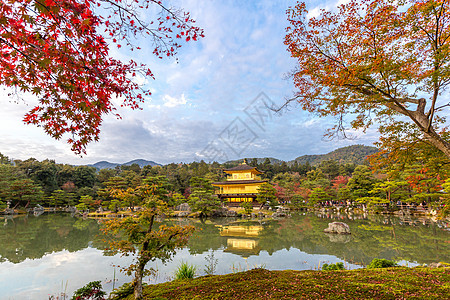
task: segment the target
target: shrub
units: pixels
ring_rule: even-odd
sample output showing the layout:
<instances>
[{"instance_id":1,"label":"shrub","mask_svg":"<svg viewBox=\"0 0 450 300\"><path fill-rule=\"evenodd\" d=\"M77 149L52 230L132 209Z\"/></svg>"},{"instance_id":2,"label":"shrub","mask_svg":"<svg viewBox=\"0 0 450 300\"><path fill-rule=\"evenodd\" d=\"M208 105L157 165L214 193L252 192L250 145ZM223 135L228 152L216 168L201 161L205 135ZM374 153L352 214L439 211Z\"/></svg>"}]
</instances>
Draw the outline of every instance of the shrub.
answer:
<instances>
[{"instance_id":1,"label":"shrub","mask_svg":"<svg viewBox=\"0 0 450 300\"><path fill-rule=\"evenodd\" d=\"M134 288L132 284L130 283L126 283L124 284L118 288L115 289L111 292L110 297L111 300L116 300L123 299L133 294ZM145 286L145 284L142 285Z\"/></svg>"},{"instance_id":2,"label":"shrub","mask_svg":"<svg viewBox=\"0 0 450 300\"><path fill-rule=\"evenodd\" d=\"M182 262L180 266L178 267L176 272L175 273L175 279L177 280L190 279L194 278L196 270L196 268L194 265L190 265L186 262Z\"/></svg>"},{"instance_id":3,"label":"shrub","mask_svg":"<svg viewBox=\"0 0 450 300\"><path fill-rule=\"evenodd\" d=\"M341 262L337 262L339 263L331 264L323 264L322 269L322 270L326 271L333 270L344 270L344 264Z\"/></svg>"},{"instance_id":4,"label":"shrub","mask_svg":"<svg viewBox=\"0 0 450 300\"><path fill-rule=\"evenodd\" d=\"M367 269L382 268L394 267L398 265L393 261L392 261L385 259L378 259L376 258L372 260L372 261L367 267Z\"/></svg>"},{"instance_id":5,"label":"shrub","mask_svg":"<svg viewBox=\"0 0 450 300\"><path fill-rule=\"evenodd\" d=\"M86 204L85 203L81 203L75 206L78 211L84 211L88 210L88 208Z\"/></svg>"},{"instance_id":6,"label":"shrub","mask_svg":"<svg viewBox=\"0 0 450 300\"><path fill-rule=\"evenodd\" d=\"M243 208L246 214L251 214L253 210L253 206L251 202L242 202L240 206Z\"/></svg>"},{"instance_id":7,"label":"shrub","mask_svg":"<svg viewBox=\"0 0 450 300\"><path fill-rule=\"evenodd\" d=\"M106 293L107 292L102 291L102 286L100 281L92 281L87 284L81 288L75 291L72 297L72 300L85 300L89 299L96 300L101 300L105 299Z\"/></svg>"}]
</instances>

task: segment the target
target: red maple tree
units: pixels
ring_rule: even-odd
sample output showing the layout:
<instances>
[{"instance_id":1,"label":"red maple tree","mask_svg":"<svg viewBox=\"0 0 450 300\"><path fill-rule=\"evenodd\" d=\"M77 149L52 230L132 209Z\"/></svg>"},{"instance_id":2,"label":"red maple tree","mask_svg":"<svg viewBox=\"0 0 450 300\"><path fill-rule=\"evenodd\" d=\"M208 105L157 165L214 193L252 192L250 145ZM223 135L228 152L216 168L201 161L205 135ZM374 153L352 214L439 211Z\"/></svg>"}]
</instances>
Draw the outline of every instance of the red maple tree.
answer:
<instances>
[{"instance_id":1,"label":"red maple tree","mask_svg":"<svg viewBox=\"0 0 450 300\"><path fill-rule=\"evenodd\" d=\"M140 49L133 44L133 39L139 36L147 36L153 41L153 52L157 57L174 56L182 41L196 40L203 36L203 30L195 26L189 13L169 7L163 1L147 0L3 0L0 4L0 84L13 88L10 94L23 95L30 93L38 98L39 104L31 109L24 117L24 123L42 126L46 133L58 140L68 133L67 140L76 154L86 153L86 144L99 138L100 127L104 115L115 111L111 99L116 98L122 100L122 104L135 110L150 92L137 83L138 75L153 78L151 70L145 65L132 60L124 62L112 57L110 53L110 46L114 44L119 48L123 46L131 50ZM145 22L143 16L152 6L160 9L159 15L153 21Z\"/></svg>"}]
</instances>

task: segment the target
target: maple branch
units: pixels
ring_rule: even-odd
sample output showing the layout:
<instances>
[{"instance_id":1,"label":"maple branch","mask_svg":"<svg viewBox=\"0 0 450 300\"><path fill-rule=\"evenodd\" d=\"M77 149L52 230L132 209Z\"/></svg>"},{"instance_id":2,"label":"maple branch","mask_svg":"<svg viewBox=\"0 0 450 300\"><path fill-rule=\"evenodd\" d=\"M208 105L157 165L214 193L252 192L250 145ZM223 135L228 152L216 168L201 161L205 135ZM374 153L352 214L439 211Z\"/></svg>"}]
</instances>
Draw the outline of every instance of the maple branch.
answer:
<instances>
[{"instance_id":1,"label":"maple branch","mask_svg":"<svg viewBox=\"0 0 450 300\"><path fill-rule=\"evenodd\" d=\"M450 106L450 102L446 104L436 108L435 111L437 111L445 107L446 107Z\"/></svg>"},{"instance_id":2,"label":"maple branch","mask_svg":"<svg viewBox=\"0 0 450 300\"><path fill-rule=\"evenodd\" d=\"M418 99L406 97L407 98L396 98L399 103L407 103L420 104L422 98L420 99Z\"/></svg>"},{"instance_id":3,"label":"maple branch","mask_svg":"<svg viewBox=\"0 0 450 300\"><path fill-rule=\"evenodd\" d=\"M74 43L72 39L67 36L64 29L60 26L61 22L63 22L66 20L63 18L57 18L49 8L47 5L45 5L37 0L34 1L39 4L46 9L49 14L53 19L60 30L60 33L64 36L66 41L67 41L72 45L73 49L75 49L79 56L82 60L85 66L87 66L87 64L84 57L78 48Z\"/></svg>"},{"instance_id":4,"label":"maple branch","mask_svg":"<svg viewBox=\"0 0 450 300\"><path fill-rule=\"evenodd\" d=\"M428 119L428 124L426 130L428 132L429 132L433 121L435 110L435 106L438 94L438 88L435 87L432 100L431 106L429 111L426 116Z\"/></svg>"},{"instance_id":5,"label":"maple branch","mask_svg":"<svg viewBox=\"0 0 450 300\"><path fill-rule=\"evenodd\" d=\"M444 6L442 5L441 4L439 11L439 13L435 14L436 22L436 28L435 32L436 40L436 44L438 43L439 37L442 35L438 34L443 31L440 31L444 29L444 26L439 27L440 20L443 15ZM433 10L436 12L435 9L435 7L433 7ZM442 29L439 29L440 28Z\"/></svg>"},{"instance_id":6,"label":"maple branch","mask_svg":"<svg viewBox=\"0 0 450 300\"><path fill-rule=\"evenodd\" d=\"M78 48L74 43L73 39L67 36L65 32L64 28L61 27L61 23L65 23L67 21L63 18L57 18L49 8L48 6L41 2L37 0L35 2L44 8L53 20L55 25L60 29L60 33L64 36L65 40L71 44L73 49L78 53L79 61L81 61L85 69L90 71L94 71L97 76L101 79L105 79L102 73L101 73L95 68L89 68L86 61L84 57ZM38 61L32 58L16 47L9 43L7 44L23 55L23 57L33 62L36 66L41 67ZM60 80L51 73L47 68L43 68L44 72L47 73L48 77L53 80L57 84L62 84ZM27 40L23 41L25 43L31 47L38 49L42 51L42 47L36 45L31 43ZM30 12L37 14L34 10L29 8L26 4L18 3L25 9ZM74 91L70 90L67 94L70 100L73 97ZM68 60L65 62L75 67L77 65L74 61ZM3 26L2 26L6 33L7 29ZM45 36L41 39L45 41ZM41 34L37 31L35 31L39 35ZM51 25L47 25L48 28ZM45 43L48 44L46 40Z\"/></svg>"},{"instance_id":7,"label":"maple branch","mask_svg":"<svg viewBox=\"0 0 450 300\"><path fill-rule=\"evenodd\" d=\"M380 88L378 87L374 84L368 79L364 77L355 77L358 79L368 84L369 88L364 87L364 85L346 84L342 85L344 86L355 89L355 91L358 91L365 95L369 96L380 95L390 99L394 99L394 97Z\"/></svg>"},{"instance_id":8,"label":"maple branch","mask_svg":"<svg viewBox=\"0 0 450 300\"><path fill-rule=\"evenodd\" d=\"M119 5L113 1L111 0L99 0L108 3L113 6L114 6L120 11L124 11L129 15L136 19L139 24L144 28L149 31L153 33L151 34L155 36L160 36L157 34L153 32L159 32L158 30L147 27L150 25L143 23L143 22L136 13L131 10L126 8L123 6ZM151 1L154 3L159 5L175 16L170 10L165 8L162 4L158 3L159 2ZM123 20L121 16L122 22Z\"/></svg>"},{"instance_id":9,"label":"maple branch","mask_svg":"<svg viewBox=\"0 0 450 300\"><path fill-rule=\"evenodd\" d=\"M271 110L278 113L279 112L284 109L288 107L288 106L291 102L298 101L298 98L302 97L306 97L307 96L297 95L294 97L289 99L285 99L285 100L284 104L277 108L273 107L272 106Z\"/></svg>"},{"instance_id":10,"label":"maple branch","mask_svg":"<svg viewBox=\"0 0 450 300\"><path fill-rule=\"evenodd\" d=\"M181 233L179 232L177 232L172 234L168 237L167 241L169 241ZM158 251L162 249L165 245L166 244L162 244L158 247L157 248Z\"/></svg>"},{"instance_id":11,"label":"maple branch","mask_svg":"<svg viewBox=\"0 0 450 300\"><path fill-rule=\"evenodd\" d=\"M341 133L343 137L343 139L350 139L348 140L355 139L347 135L347 130L344 125L344 112L340 112L339 115L338 122L337 126L332 127L334 128L329 129L329 134L326 135L332 139L334 138L332 137L337 137L339 140L339 133ZM331 133L331 130L335 131L333 132L335 133Z\"/></svg>"},{"instance_id":12,"label":"maple branch","mask_svg":"<svg viewBox=\"0 0 450 300\"><path fill-rule=\"evenodd\" d=\"M312 42L312 46L315 47L319 54L323 55L326 58L334 62L339 65L341 65L344 69L348 70L344 63L334 58L330 55L326 53L313 41Z\"/></svg>"},{"instance_id":13,"label":"maple branch","mask_svg":"<svg viewBox=\"0 0 450 300\"><path fill-rule=\"evenodd\" d=\"M152 229L154 222L155 215L153 214L151 217L150 223L147 230L147 233L149 233L153 230Z\"/></svg>"},{"instance_id":14,"label":"maple branch","mask_svg":"<svg viewBox=\"0 0 450 300\"><path fill-rule=\"evenodd\" d=\"M15 46L15 45L10 43L6 40L1 37L0 38L0 42L2 42L15 50L19 53L26 59L32 63L36 66L40 67L39 62L24 52L20 49ZM56 82L59 82L57 78L53 76L54 75L47 70L45 70L45 73L47 73L48 77ZM34 46L33 44L29 44L30 46ZM5 29L3 25L2 27Z\"/></svg>"},{"instance_id":15,"label":"maple branch","mask_svg":"<svg viewBox=\"0 0 450 300\"><path fill-rule=\"evenodd\" d=\"M165 49L163 52L174 54L174 53L171 47L178 48L181 46L176 43L172 43L173 39L166 33L171 31L161 31L160 28L156 29L149 27L150 24L145 24L142 20L134 11L116 3L112 0L99 0L105 2L116 8L106 8L118 13L122 25L127 23L127 19L134 19L142 27L132 32L135 36L137 31L141 32L145 31L153 37L153 41L157 48L163 47ZM173 23L177 23L177 28L185 28L187 33L188 32L197 28L188 24L188 20L184 21L174 10L168 8L159 1L150 0L146 2L151 2L157 5L170 16ZM126 33L121 37L122 31L117 32L109 29L110 34L114 32L115 35L125 39L130 46L133 44ZM122 26L120 26L120 30L127 30ZM125 18L125 14L127 14L128 18ZM164 39L169 39L169 42L168 42ZM159 22L162 24L163 20Z\"/></svg>"},{"instance_id":16,"label":"maple branch","mask_svg":"<svg viewBox=\"0 0 450 300\"><path fill-rule=\"evenodd\" d=\"M376 60L378 56L378 51L376 35L376 31L370 28L366 25L366 22L361 22L363 23L359 23L359 25L365 28L369 31L369 35L373 42L373 46L374 56L373 60ZM390 84L387 78L384 73L382 67L379 72L379 73L385 84L387 89L387 95L391 95L390 86ZM384 66L384 59L382 59L381 62Z\"/></svg>"},{"instance_id":17,"label":"maple branch","mask_svg":"<svg viewBox=\"0 0 450 300\"><path fill-rule=\"evenodd\" d=\"M436 45L433 45L435 43L435 39L433 37L426 29L419 25L416 24L412 26L416 28L417 29L418 29L424 33L425 33L425 34L432 43L431 43L434 47Z\"/></svg>"}]
</instances>

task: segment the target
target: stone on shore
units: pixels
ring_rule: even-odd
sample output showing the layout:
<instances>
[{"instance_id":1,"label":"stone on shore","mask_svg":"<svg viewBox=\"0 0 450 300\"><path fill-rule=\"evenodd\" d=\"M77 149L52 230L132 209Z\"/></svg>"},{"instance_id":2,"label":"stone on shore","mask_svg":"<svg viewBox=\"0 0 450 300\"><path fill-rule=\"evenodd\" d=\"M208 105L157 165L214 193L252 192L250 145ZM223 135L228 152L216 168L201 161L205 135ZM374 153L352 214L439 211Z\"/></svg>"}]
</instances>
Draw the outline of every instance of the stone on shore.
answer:
<instances>
[{"instance_id":1,"label":"stone on shore","mask_svg":"<svg viewBox=\"0 0 450 300\"><path fill-rule=\"evenodd\" d=\"M224 207L217 209L213 211L212 216L215 217L237 217L237 212L233 210L229 210L228 208Z\"/></svg>"}]
</instances>

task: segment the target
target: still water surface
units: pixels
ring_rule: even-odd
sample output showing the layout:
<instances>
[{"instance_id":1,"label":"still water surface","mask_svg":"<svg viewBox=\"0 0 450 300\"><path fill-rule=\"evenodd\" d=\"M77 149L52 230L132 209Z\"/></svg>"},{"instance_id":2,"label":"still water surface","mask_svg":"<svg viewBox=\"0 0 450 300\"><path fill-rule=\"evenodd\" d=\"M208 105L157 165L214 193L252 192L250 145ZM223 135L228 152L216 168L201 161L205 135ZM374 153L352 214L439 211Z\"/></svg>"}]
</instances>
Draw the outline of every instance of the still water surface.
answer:
<instances>
[{"instance_id":1,"label":"still water surface","mask_svg":"<svg viewBox=\"0 0 450 300\"><path fill-rule=\"evenodd\" d=\"M344 262L347 269L359 268L367 264L374 258L384 258L398 261L404 265L428 264L432 262L450 262L450 233L448 224L431 222L425 219L401 219L389 216L347 217L332 215L294 214L290 218L271 220L213 219L202 223L198 220L176 220L182 224L192 224L197 228L187 247L177 252L172 261L165 265L155 261L152 265L158 269L158 278L145 278L146 283L164 282L171 279L178 265L183 261L196 265L198 275L205 275L206 257L213 255L217 262L216 274L223 274L260 267L272 270L282 270L286 269L301 270L316 269L324 263ZM132 257L104 256L102 250L105 246L97 221L78 219L66 214L47 214L37 217L33 216L1 219L0 232L0 299L45 299L62 292L72 295L73 291L93 280L101 280L106 292L132 279L119 272L120 267L131 263ZM338 236L322 233L330 221L344 221L350 226L352 234L347 236Z\"/></svg>"}]
</instances>

